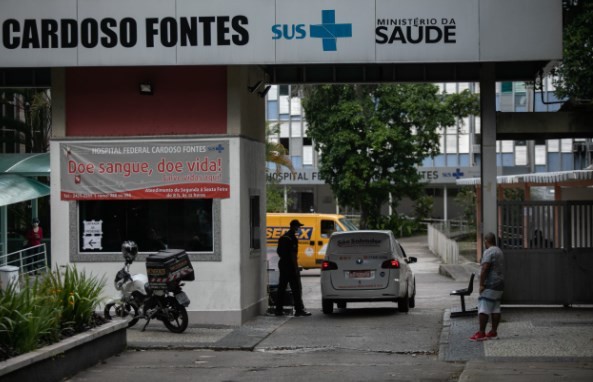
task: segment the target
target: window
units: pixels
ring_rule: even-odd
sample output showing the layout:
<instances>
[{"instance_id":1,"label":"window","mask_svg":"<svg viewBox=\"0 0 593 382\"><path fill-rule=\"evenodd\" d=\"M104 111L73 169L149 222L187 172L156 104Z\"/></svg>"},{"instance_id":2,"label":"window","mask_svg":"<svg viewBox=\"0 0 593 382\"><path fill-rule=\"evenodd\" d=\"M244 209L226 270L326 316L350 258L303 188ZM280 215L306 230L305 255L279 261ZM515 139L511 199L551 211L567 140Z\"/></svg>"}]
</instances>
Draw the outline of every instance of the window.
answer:
<instances>
[{"instance_id":1,"label":"window","mask_svg":"<svg viewBox=\"0 0 593 382\"><path fill-rule=\"evenodd\" d=\"M291 115L301 115L302 113L301 99L299 98L291 98L290 101L290 106L291 110L290 111Z\"/></svg>"},{"instance_id":2,"label":"window","mask_svg":"<svg viewBox=\"0 0 593 382\"><path fill-rule=\"evenodd\" d=\"M470 139L468 138L471 137L467 134L462 134L464 135L459 135L459 153L469 153L469 143Z\"/></svg>"},{"instance_id":3,"label":"window","mask_svg":"<svg viewBox=\"0 0 593 382\"><path fill-rule=\"evenodd\" d=\"M525 93L526 91L526 86L525 82L517 82L513 85L515 85L515 92Z\"/></svg>"},{"instance_id":4,"label":"window","mask_svg":"<svg viewBox=\"0 0 593 382\"><path fill-rule=\"evenodd\" d=\"M267 119L270 120L277 120L278 118L278 102L276 101L268 101L267 106Z\"/></svg>"},{"instance_id":5,"label":"window","mask_svg":"<svg viewBox=\"0 0 593 382\"><path fill-rule=\"evenodd\" d=\"M121 252L121 242L128 240L134 240L138 245L140 252L155 252L162 249L171 248L177 248L184 249L190 252L213 252L213 238L212 199L184 199L182 200L137 200L115 201L80 201L78 213L80 231L79 236L79 252L84 253ZM87 230L85 228L93 225L95 229Z\"/></svg>"},{"instance_id":6,"label":"window","mask_svg":"<svg viewBox=\"0 0 593 382\"><path fill-rule=\"evenodd\" d=\"M292 120L291 123L291 137L295 138L299 138L302 137L301 129L302 125L300 120Z\"/></svg>"},{"instance_id":7,"label":"window","mask_svg":"<svg viewBox=\"0 0 593 382\"><path fill-rule=\"evenodd\" d=\"M261 249L260 234L260 199L259 195L251 195L250 198L250 248L256 250Z\"/></svg>"},{"instance_id":8,"label":"window","mask_svg":"<svg viewBox=\"0 0 593 382\"><path fill-rule=\"evenodd\" d=\"M535 148L535 165L544 165L547 163L546 160L546 147L542 145L536 145Z\"/></svg>"},{"instance_id":9,"label":"window","mask_svg":"<svg viewBox=\"0 0 593 382\"><path fill-rule=\"evenodd\" d=\"M292 164L295 169L301 169L303 165L303 157L301 156L291 156L291 160Z\"/></svg>"},{"instance_id":10,"label":"window","mask_svg":"<svg viewBox=\"0 0 593 382\"><path fill-rule=\"evenodd\" d=\"M329 238L333 232L336 232L336 225L334 221L330 220L321 220L321 237L325 238Z\"/></svg>"},{"instance_id":11,"label":"window","mask_svg":"<svg viewBox=\"0 0 593 382\"><path fill-rule=\"evenodd\" d=\"M446 165L452 167L450 166L454 167L459 165L458 158L459 157L455 154L447 154L446 157Z\"/></svg>"},{"instance_id":12,"label":"window","mask_svg":"<svg viewBox=\"0 0 593 382\"><path fill-rule=\"evenodd\" d=\"M271 85L271 87L266 96L268 100L277 100L278 96L278 86L276 85Z\"/></svg>"},{"instance_id":13,"label":"window","mask_svg":"<svg viewBox=\"0 0 593 382\"><path fill-rule=\"evenodd\" d=\"M456 153L457 153L457 135L447 135L446 138L446 152L451 154Z\"/></svg>"},{"instance_id":14,"label":"window","mask_svg":"<svg viewBox=\"0 0 593 382\"><path fill-rule=\"evenodd\" d=\"M515 165L527 165L527 147L523 145L517 145L515 148Z\"/></svg>"},{"instance_id":15,"label":"window","mask_svg":"<svg viewBox=\"0 0 593 382\"><path fill-rule=\"evenodd\" d=\"M501 85L501 93L511 93L513 89L513 83L511 82L502 82Z\"/></svg>"},{"instance_id":16,"label":"window","mask_svg":"<svg viewBox=\"0 0 593 382\"><path fill-rule=\"evenodd\" d=\"M560 147L559 145L559 141L558 139L554 139L552 140L548 140L548 152L559 152Z\"/></svg>"},{"instance_id":17,"label":"window","mask_svg":"<svg viewBox=\"0 0 593 382\"><path fill-rule=\"evenodd\" d=\"M282 96L288 96L289 94L289 85L280 85L279 88L279 94Z\"/></svg>"},{"instance_id":18,"label":"window","mask_svg":"<svg viewBox=\"0 0 593 382\"><path fill-rule=\"evenodd\" d=\"M289 138L280 138L280 143L286 150L286 154L289 154Z\"/></svg>"},{"instance_id":19,"label":"window","mask_svg":"<svg viewBox=\"0 0 593 382\"><path fill-rule=\"evenodd\" d=\"M561 151L564 153L571 153L573 150L573 143L572 139L562 139L561 142Z\"/></svg>"},{"instance_id":20,"label":"window","mask_svg":"<svg viewBox=\"0 0 593 382\"><path fill-rule=\"evenodd\" d=\"M290 135L290 126L289 122L284 122L280 123L280 131L279 131L281 139L282 138L288 138Z\"/></svg>"},{"instance_id":21,"label":"window","mask_svg":"<svg viewBox=\"0 0 593 382\"><path fill-rule=\"evenodd\" d=\"M279 99L279 113L282 114L289 114L289 107L290 109L289 102L289 97L287 96L280 96Z\"/></svg>"},{"instance_id":22,"label":"window","mask_svg":"<svg viewBox=\"0 0 593 382\"><path fill-rule=\"evenodd\" d=\"M303 146L303 165L313 165L313 150L312 146Z\"/></svg>"},{"instance_id":23,"label":"window","mask_svg":"<svg viewBox=\"0 0 593 382\"><path fill-rule=\"evenodd\" d=\"M505 140L501 141L501 150L499 150L500 152L505 153L512 153L514 148L514 141L510 140Z\"/></svg>"}]
</instances>

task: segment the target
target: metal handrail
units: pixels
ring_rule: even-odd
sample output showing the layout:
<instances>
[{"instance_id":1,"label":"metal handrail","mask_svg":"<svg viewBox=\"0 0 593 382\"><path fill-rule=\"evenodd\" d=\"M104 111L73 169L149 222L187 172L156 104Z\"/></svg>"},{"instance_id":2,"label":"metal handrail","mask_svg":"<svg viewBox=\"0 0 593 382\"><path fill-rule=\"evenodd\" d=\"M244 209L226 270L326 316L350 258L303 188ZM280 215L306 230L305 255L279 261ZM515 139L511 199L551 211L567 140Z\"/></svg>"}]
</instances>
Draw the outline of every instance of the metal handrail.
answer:
<instances>
[{"instance_id":1,"label":"metal handrail","mask_svg":"<svg viewBox=\"0 0 593 382\"><path fill-rule=\"evenodd\" d=\"M14 252L3 255L0 255L0 265L10 265L18 267L20 274L34 274L38 272L42 272L48 270L48 257L46 244L42 242L42 244L25 248Z\"/></svg>"}]
</instances>

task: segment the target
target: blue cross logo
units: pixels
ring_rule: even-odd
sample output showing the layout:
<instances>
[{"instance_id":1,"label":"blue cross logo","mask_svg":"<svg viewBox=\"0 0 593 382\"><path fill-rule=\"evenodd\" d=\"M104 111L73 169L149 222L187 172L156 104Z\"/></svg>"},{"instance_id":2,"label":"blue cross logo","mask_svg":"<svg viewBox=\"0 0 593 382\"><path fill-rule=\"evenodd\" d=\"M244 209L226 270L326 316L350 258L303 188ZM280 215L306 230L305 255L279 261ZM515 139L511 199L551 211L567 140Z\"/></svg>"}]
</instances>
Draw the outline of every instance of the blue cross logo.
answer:
<instances>
[{"instance_id":1,"label":"blue cross logo","mask_svg":"<svg viewBox=\"0 0 593 382\"><path fill-rule=\"evenodd\" d=\"M464 176L464 173L460 171L459 167L458 169L457 167L456 172L452 173L453 176L457 179L458 179L463 176Z\"/></svg>"},{"instance_id":2,"label":"blue cross logo","mask_svg":"<svg viewBox=\"0 0 593 382\"><path fill-rule=\"evenodd\" d=\"M225 149L222 145L222 144L219 143L218 146L214 147L209 147L208 149L211 151L216 151L220 154Z\"/></svg>"},{"instance_id":3,"label":"blue cross logo","mask_svg":"<svg viewBox=\"0 0 593 382\"><path fill-rule=\"evenodd\" d=\"M337 38L343 38L352 37L352 23L335 24L335 10L322 10L322 24L310 25L310 36L313 38L322 38L323 51L337 51Z\"/></svg>"}]
</instances>

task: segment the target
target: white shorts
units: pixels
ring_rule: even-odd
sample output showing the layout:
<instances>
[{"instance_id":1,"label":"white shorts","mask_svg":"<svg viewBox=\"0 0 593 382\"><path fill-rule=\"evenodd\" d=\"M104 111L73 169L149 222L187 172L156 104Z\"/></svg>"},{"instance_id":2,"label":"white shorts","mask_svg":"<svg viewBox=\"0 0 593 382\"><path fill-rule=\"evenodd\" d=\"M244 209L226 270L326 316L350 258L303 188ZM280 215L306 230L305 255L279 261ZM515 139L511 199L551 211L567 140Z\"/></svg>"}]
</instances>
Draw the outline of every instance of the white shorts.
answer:
<instances>
[{"instance_id":1,"label":"white shorts","mask_svg":"<svg viewBox=\"0 0 593 382\"><path fill-rule=\"evenodd\" d=\"M481 314L485 314L500 313L501 311L501 305L500 300L496 301L494 301L483 299L479 299L478 302L478 312Z\"/></svg>"}]
</instances>

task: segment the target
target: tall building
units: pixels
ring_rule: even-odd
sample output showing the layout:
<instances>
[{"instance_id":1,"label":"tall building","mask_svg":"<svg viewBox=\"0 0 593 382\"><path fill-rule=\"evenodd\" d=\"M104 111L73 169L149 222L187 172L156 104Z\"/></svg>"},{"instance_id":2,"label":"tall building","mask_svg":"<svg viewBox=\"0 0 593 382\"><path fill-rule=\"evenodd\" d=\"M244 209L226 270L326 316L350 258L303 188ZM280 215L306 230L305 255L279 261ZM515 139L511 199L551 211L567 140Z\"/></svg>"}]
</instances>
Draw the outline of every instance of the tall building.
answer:
<instances>
[{"instance_id":1,"label":"tall building","mask_svg":"<svg viewBox=\"0 0 593 382\"><path fill-rule=\"evenodd\" d=\"M285 168L277 169L273 164L268 164L268 180L276 180L283 188L286 200L292 200L286 207L287 212L297 211L302 212L313 211L327 213L350 213L337 204L330 189L318 175L319 156L315 150L315 144L307 135L307 123L301 103L302 95L299 87L288 85L273 85L266 98L266 118L270 126L278 126L278 132L267 139L285 147L295 169L294 173ZM440 129L440 154L433 158L427 157L418 169L426 185L425 190L434 200L432 217L438 219L454 219L460 216L454 199L459 190L455 180L480 176L480 136L481 130L480 117L469 117L457 122L457 126ZM576 170L585 168L593 163L593 141L589 139L566 139L526 140L519 141L505 140L497 141L497 164L499 175L507 175ZM557 112L563 103L556 98L551 78L545 78L541 90L536 90L522 82L502 82L496 84L496 110L502 112ZM479 94L479 83L436 83L441 92L450 94L468 90ZM412 214L411 205L403 201L398 212Z\"/></svg>"}]
</instances>

